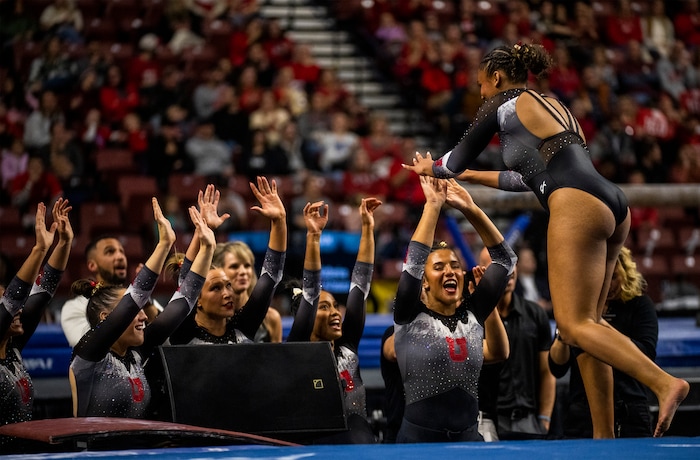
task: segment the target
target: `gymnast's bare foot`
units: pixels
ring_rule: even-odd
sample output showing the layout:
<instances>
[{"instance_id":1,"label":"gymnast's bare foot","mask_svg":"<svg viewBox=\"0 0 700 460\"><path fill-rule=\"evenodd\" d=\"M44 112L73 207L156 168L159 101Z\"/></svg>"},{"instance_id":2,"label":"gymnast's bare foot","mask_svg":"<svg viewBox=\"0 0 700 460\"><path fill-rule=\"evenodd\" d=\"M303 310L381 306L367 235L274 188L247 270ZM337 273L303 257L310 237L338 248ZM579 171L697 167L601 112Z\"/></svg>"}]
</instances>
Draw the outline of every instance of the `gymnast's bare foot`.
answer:
<instances>
[{"instance_id":1,"label":"gymnast's bare foot","mask_svg":"<svg viewBox=\"0 0 700 460\"><path fill-rule=\"evenodd\" d=\"M672 420L678 407L686 397L689 391L689 384L684 380L677 378L669 391L665 395L663 398L659 399L659 415L657 424L654 433L654 437L661 437L669 428Z\"/></svg>"}]
</instances>

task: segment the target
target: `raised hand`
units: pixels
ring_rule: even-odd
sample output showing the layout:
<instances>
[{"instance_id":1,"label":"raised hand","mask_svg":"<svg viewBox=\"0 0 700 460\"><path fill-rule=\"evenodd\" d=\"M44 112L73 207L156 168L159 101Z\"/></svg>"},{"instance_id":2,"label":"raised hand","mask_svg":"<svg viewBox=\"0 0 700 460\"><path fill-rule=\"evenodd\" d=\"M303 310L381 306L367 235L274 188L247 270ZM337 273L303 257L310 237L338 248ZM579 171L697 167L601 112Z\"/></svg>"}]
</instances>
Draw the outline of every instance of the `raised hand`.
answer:
<instances>
[{"instance_id":1,"label":"raised hand","mask_svg":"<svg viewBox=\"0 0 700 460\"><path fill-rule=\"evenodd\" d=\"M475 204L471 196L466 189L459 184L455 179L446 180L447 186L446 200L447 204L456 209L463 210L473 207Z\"/></svg>"},{"instance_id":2,"label":"raised hand","mask_svg":"<svg viewBox=\"0 0 700 460\"><path fill-rule=\"evenodd\" d=\"M303 213L306 226L309 233L319 233L326 227L328 220L328 212L329 206L322 201L311 203L307 203L304 208Z\"/></svg>"},{"instance_id":3,"label":"raised hand","mask_svg":"<svg viewBox=\"0 0 700 460\"><path fill-rule=\"evenodd\" d=\"M426 203L430 203L440 207L446 202L447 194L447 182L444 180L426 176L420 176L420 183L426 199Z\"/></svg>"},{"instance_id":4,"label":"raised hand","mask_svg":"<svg viewBox=\"0 0 700 460\"><path fill-rule=\"evenodd\" d=\"M216 241L214 233L208 222L200 212L192 205L189 209L190 218L195 227L195 238L199 238L200 246L205 247L212 247L216 245Z\"/></svg>"},{"instance_id":5,"label":"raised hand","mask_svg":"<svg viewBox=\"0 0 700 460\"><path fill-rule=\"evenodd\" d=\"M363 226L368 224L374 226L374 211L383 203L378 199L373 197L370 197L362 199L359 209L362 222Z\"/></svg>"},{"instance_id":6,"label":"raised hand","mask_svg":"<svg viewBox=\"0 0 700 460\"><path fill-rule=\"evenodd\" d=\"M251 210L259 213L273 221L286 218L286 211L282 201L278 194L276 181L274 179L269 183L266 177L257 176L257 186L251 182L250 187L254 195L259 202L261 206L251 206Z\"/></svg>"},{"instance_id":7,"label":"raised hand","mask_svg":"<svg viewBox=\"0 0 700 460\"><path fill-rule=\"evenodd\" d=\"M54 204L52 211L53 220L57 225L57 230L60 242L71 243L74 237L74 232L68 215L72 208L67 200L63 198L59 198Z\"/></svg>"},{"instance_id":8,"label":"raised hand","mask_svg":"<svg viewBox=\"0 0 700 460\"><path fill-rule=\"evenodd\" d=\"M58 226L58 222L53 222L49 229L46 228L46 205L41 201L37 206L35 224L36 246L44 252L48 250L54 241L56 230Z\"/></svg>"},{"instance_id":9,"label":"raised hand","mask_svg":"<svg viewBox=\"0 0 700 460\"><path fill-rule=\"evenodd\" d=\"M157 199L153 196L152 203L154 214L154 218L158 227L159 243L166 243L170 246L175 243L176 236L171 223L164 215Z\"/></svg>"},{"instance_id":10,"label":"raised hand","mask_svg":"<svg viewBox=\"0 0 700 460\"><path fill-rule=\"evenodd\" d=\"M230 217L230 213L225 213L220 216L218 214L218 207L220 199L220 191L216 189L213 184L208 184L204 192L200 190L198 194L198 200L199 212L204 220L210 228L215 230L220 226Z\"/></svg>"},{"instance_id":11,"label":"raised hand","mask_svg":"<svg viewBox=\"0 0 700 460\"><path fill-rule=\"evenodd\" d=\"M473 293L479 283L485 272L485 267L477 265L477 266L473 267L471 271L473 280L471 278L467 287L470 293Z\"/></svg>"},{"instance_id":12,"label":"raised hand","mask_svg":"<svg viewBox=\"0 0 700 460\"><path fill-rule=\"evenodd\" d=\"M403 168L413 171L422 176L434 176L432 168L434 162L429 151L424 157L418 152L416 152L416 156L414 157L411 165L406 164L402 164Z\"/></svg>"}]
</instances>

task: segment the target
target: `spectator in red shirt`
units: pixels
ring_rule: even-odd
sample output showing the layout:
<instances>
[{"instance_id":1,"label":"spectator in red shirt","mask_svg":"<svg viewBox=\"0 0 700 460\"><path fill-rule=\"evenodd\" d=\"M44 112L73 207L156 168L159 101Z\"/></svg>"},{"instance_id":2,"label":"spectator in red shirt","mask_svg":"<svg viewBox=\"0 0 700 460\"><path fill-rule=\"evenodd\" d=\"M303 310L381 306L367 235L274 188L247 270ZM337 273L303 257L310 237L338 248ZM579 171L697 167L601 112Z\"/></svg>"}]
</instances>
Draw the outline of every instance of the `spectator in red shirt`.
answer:
<instances>
[{"instance_id":1,"label":"spectator in red shirt","mask_svg":"<svg viewBox=\"0 0 700 460\"><path fill-rule=\"evenodd\" d=\"M137 113L131 112L124 117L123 124L123 130L127 147L130 150L135 154L135 160L140 167L140 170L145 173L148 168L146 155L149 147L149 135L140 118Z\"/></svg>"},{"instance_id":2,"label":"spectator in red shirt","mask_svg":"<svg viewBox=\"0 0 700 460\"><path fill-rule=\"evenodd\" d=\"M263 47L275 68L279 69L291 62L293 52L295 45L294 41L287 36L286 32L282 27L278 18L270 18L267 22L265 29L265 35L263 41Z\"/></svg>"},{"instance_id":3,"label":"spectator in red shirt","mask_svg":"<svg viewBox=\"0 0 700 460\"><path fill-rule=\"evenodd\" d=\"M156 50L158 46L158 38L153 34L146 34L139 40L138 51L135 56L129 60L126 78L127 84L137 87L150 88L157 85L162 74L162 69L161 65L155 57Z\"/></svg>"},{"instance_id":4,"label":"spectator in red shirt","mask_svg":"<svg viewBox=\"0 0 700 460\"><path fill-rule=\"evenodd\" d=\"M231 63L235 68L244 64L246 60L247 52L248 47L252 44L263 40L263 23L261 18L253 17L244 28L238 28L233 31L230 37L229 48L230 52L229 56Z\"/></svg>"},{"instance_id":5,"label":"spectator in red shirt","mask_svg":"<svg viewBox=\"0 0 700 460\"><path fill-rule=\"evenodd\" d=\"M397 78L409 86L420 83L420 76L423 69L427 64L426 56L430 43L423 23L417 19L409 23L408 30L408 38L400 52L392 69Z\"/></svg>"},{"instance_id":6,"label":"spectator in red shirt","mask_svg":"<svg viewBox=\"0 0 700 460\"><path fill-rule=\"evenodd\" d=\"M314 92L321 94L324 100L325 100L324 105L327 109L332 111L337 110L341 110L344 106L345 102L349 95L348 91L339 80L335 71L336 70L325 68L320 71Z\"/></svg>"},{"instance_id":7,"label":"spectator in red shirt","mask_svg":"<svg viewBox=\"0 0 700 460\"><path fill-rule=\"evenodd\" d=\"M294 78L303 82L307 89L312 88L317 83L321 69L320 65L316 61L311 52L311 47L307 44L297 44L294 49L291 65L294 71Z\"/></svg>"},{"instance_id":8,"label":"spectator in red shirt","mask_svg":"<svg viewBox=\"0 0 700 460\"><path fill-rule=\"evenodd\" d=\"M240 107L245 113L250 114L254 111L259 108L263 92L263 88L259 85L258 80L257 72L255 68L251 66L244 67L239 76L236 91L238 95Z\"/></svg>"},{"instance_id":9,"label":"spectator in red shirt","mask_svg":"<svg viewBox=\"0 0 700 460\"><path fill-rule=\"evenodd\" d=\"M354 151L351 156L348 169L343 172L342 181L342 188L345 203L355 206L359 204L363 198L374 197L384 201L389 191L387 182L379 176L374 168L367 152L362 148L358 146Z\"/></svg>"},{"instance_id":10,"label":"spectator in red shirt","mask_svg":"<svg viewBox=\"0 0 700 460\"><path fill-rule=\"evenodd\" d=\"M390 200L405 203L411 208L422 209L420 205L425 202L425 197L421 188L419 176L402 167L402 164L410 164L415 156L415 152L419 150L418 146L414 138L408 137L402 140L401 147L401 156L394 159L390 168L388 184L390 187L388 194Z\"/></svg>"},{"instance_id":11,"label":"spectator in red shirt","mask_svg":"<svg viewBox=\"0 0 700 460\"><path fill-rule=\"evenodd\" d=\"M9 191L12 205L19 208L22 218L22 223L25 229L31 229L34 225L34 216L31 211L37 207L38 203L43 202L49 207L52 207L54 202L64 194L59 180L54 173L48 170L44 161L39 155L33 155L28 159L27 171L18 175L12 180Z\"/></svg>"},{"instance_id":12,"label":"spectator in red shirt","mask_svg":"<svg viewBox=\"0 0 700 460\"><path fill-rule=\"evenodd\" d=\"M453 99L453 90L465 87L467 78L463 68L465 61L453 44L444 41L433 44L426 55L430 64L423 69L421 85L426 94L426 108L432 112L444 112L447 108L447 104Z\"/></svg>"},{"instance_id":13,"label":"spectator in red shirt","mask_svg":"<svg viewBox=\"0 0 700 460\"><path fill-rule=\"evenodd\" d=\"M631 41L643 42L644 38L639 14L633 10L630 0L618 0L614 13L608 16L605 23L607 44L614 48L624 48Z\"/></svg>"},{"instance_id":14,"label":"spectator in red shirt","mask_svg":"<svg viewBox=\"0 0 700 460\"><path fill-rule=\"evenodd\" d=\"M569 104L579 91L581 85L581 81L578 72L572 63L568 49L564 45L559 45L554 51L553 57L554 61L554 65L551 70L549 76L549 82L551 91L566 104Z\"/></svg>"},{"instance_id":15,"label":"spectator in red shirt","mask_svg":"<svg viewBox=\"0 0 700 460\"><path fill-rule=\"evenodd\" d=\"M100 107L104 120L117 128L126 114L139 106L140 98L136 87L124 82L120 68L116 65L112 65L108 68L106 84L100 89Z\"/></svg>"},{"instance_id":16,"label":"spectator in red shirt","mask_svg":"<svg viewBox=\"0 0 700 460\"><path fill-rule=\"evenodd\" d=\"M684 0L684 8L674 16L674 26L676 38L682 41L689 47L697 47L700 43L700 2L697 0Z\"/></svg>"},{"instance_id":17,"label":"spectator in red shirt","mask_svg":"<svg viewBox=\"0 0 700 460\"><path fill-rule=\"evenodd\" d=\"M373 165L373 169L377 170L381 177L388 177L389 168L394 159L401 158L401 146L400 139L391 132L387 117L383 114L379 113L374 113L370 115L369 126L369 134L360 138L360 145L367 153Z\"/></svg>"}]
</instances>

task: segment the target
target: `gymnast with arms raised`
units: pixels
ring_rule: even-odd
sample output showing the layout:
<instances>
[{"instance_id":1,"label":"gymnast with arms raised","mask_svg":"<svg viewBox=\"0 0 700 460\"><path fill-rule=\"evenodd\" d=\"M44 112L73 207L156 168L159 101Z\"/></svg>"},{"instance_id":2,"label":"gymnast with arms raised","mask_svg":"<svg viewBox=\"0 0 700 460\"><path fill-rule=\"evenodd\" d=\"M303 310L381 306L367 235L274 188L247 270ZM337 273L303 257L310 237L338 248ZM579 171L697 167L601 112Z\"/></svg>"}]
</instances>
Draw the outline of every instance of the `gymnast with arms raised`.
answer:
<instances>
[{"instance_id":1,"label":"gymnast with arms raised","mask_svg":"<svg viewBox=\"0 0 700 460\"><path fill-rule=\"evenodd\" d=\"M146 315L142 309L150 296L175 239L175 234L170 223L164 216L157 200L152 198L155 221L158 225L159 240L153 252L128 288L113 285L103 286L91 280L77 280L72 287L73 291L89 298L87 314L92 327L76 345L69 372L75 416L100 416L144 418L151 398L151 391L144 372L145 363L157 346L161 345L189 313L195 305L211 262L216 242L213 231L209 228L195 206L189 207L189 213L196 230L193 238L198 239L198 251L186 275L164 310L146 328Z\"/></svg>"},{"instance_id":2,"label":"gymnast with arms raised","mask_svg":"<svg viewBox=\"0 0 700 460\"><path fill-rule=\"evenodd\" d=\"M421 177L421 183L426 199L421 217L409 244L394 303L394 348L405 390L405 410L396 441L402 443L429 442L484 441L477 429L478 402L477 385L484 357L483 348L487 317L493 318L493 311L514 269L517 257L495 225L473 201L467 191L453 179L449 180ZM433 245L436 227L444 203L459 210L475 228L494 261L486 270L472 293L468 292L465 285L465 272L455 252L443 242Z\"/></svg>"},{"instance_id":3,"label":"gymnast with arms raised","mask_svg":"<svg viewBox=\"0 0 700 460\"><path fill-rule=\"evenodd\" d=\"M592 164L580 126L567 107L556 99L541 95L527 88L529 71L539 77L551 67L551 58L541 45L499 46L485 55L480 64L478 79L483 102L473 123L456 146L434 162L429 153L424 156L418 152L411 165L403 166L419 174L444 178L453 177L513 191L532 190L548 214L547 245L550 289L555 318L563 341L586 351L578 359L593 418L594 438L614 438L613 391L612 366L640 381L653 391L659 401L659 417L653 436L661 436L669 427L677 408L689 392L689 383L665 372L639 350L627 337L600 322L616 261L631 226L627 200L620 188L600 175ZM494 134L499 134L503 161L510 171L492 172L465 171L490 142Z\"/></svg>"}]
</instances>

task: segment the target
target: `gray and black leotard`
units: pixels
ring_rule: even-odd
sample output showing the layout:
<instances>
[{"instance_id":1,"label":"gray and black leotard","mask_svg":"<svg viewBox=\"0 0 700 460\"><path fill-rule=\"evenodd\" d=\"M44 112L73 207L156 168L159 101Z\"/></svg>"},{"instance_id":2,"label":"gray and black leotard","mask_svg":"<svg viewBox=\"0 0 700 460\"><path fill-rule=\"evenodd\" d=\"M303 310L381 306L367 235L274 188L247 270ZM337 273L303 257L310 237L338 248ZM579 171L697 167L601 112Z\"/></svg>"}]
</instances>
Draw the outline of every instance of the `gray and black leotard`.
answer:
<instances>
[{"instance_id":1,"label":"gray and black leotard","mask_svg":"<svg viewBox=\"0 0 700 460\"><path fill-rule=\"evenodd\" d=\"M457 435L476 427L478 409L478 397L477 386L483 358L484 321L493 310L504 289L517 260L513 251L506 242L488 249L494 261L487 269L475 291L467 297L452 316L444 316L429 309L420 301L423 275L430 248L413 240L409 245L394 304L395 344L397 360L404 384L406 403L404 417L398 440L402 442L420 442L462 440L477 440L473 438L462 439ZM444 437L414 435L413 439L401 440L405 425L423 428L422 433L443 433Z\"/></svg>"},{"instance_id":2,"label":"gray and black leotard","mask_svg":"<svg viewBox=\"0 0 700 460\"><path fill-rule=\"evenodd\" d=\"M103 416L143 418L152 395L142 367L156 347L162 344L194 307L204 282L204 277L189 271L166 307L144 331L144 344L136 348L129 349L124 357L114 354L110 349L148 300L159 276L147 267L143 267L118 304L106 319L87 332L75 347L71 368L75 377L78 404L77 416Z\"/></svg>"},{"instance_id":3,"label":"gray and black leotard","mask_svg":"<svg viewBox=\"0 0 700 460\"><path fill-rule=\"evenodd\" d=\"M465 170L490 142L494 134L499 133L503 160L506 166L521 177L508 176L499 177L499 188L514 191L533 190L544 209L548 210L547 200L553 191L560 188L576 188L594 195L610 208L618 224L626 218L628 203L622 191L614 184L598 173L593 164L574 117L566 110L566 118L562 119L549 98L538 95L529 90L519 88L504 91L487 100L479 109L475 120L456 147L434 162L433 169L435 177L453 177ZM518 117L515 103L523 92L527 92L545 108L565 130L547 139L541 139L527 130Z\"/></svg>"},{"instance_id":4,"label":"gray and black leotard","mask_svg":"<svg viewBox=\"0 0 700 460\"><path fill-rule=\"evenodd\" d=\"M15 316L21 311L20 317L24 333L20 336L12 337L6 348L6 358L0 358L0 425L32 420L32 416L34 389L31 378L22 361L21 352L37 328L43 313L53 296L61 278L63 271L56 270L46 263L33 285L25 282L15 276L8 285L7 289L0 299L0 337L4 337L11 326Z\"/></svg>"},{"instance_id":5,"label":"gray and black leotard","mask_svg":"<svg viewBox=\"0 0 700 460\"><path fill-rule=\"evenodd\" d=\"M226 326L226 333L222 336L215 336L197 325L194 318L196 311L192 312L187 318L169 338L170 344L227 344L252 342L255 335L266 316L277 286L282 279L286 253L276 251L268 247L259 278L247 302L231 319Z\"/></svg>"}]
</instances>

